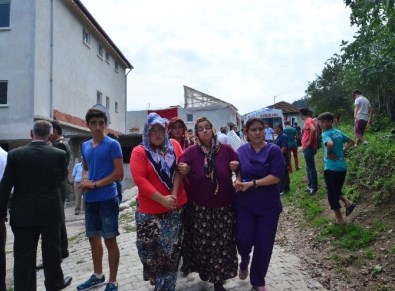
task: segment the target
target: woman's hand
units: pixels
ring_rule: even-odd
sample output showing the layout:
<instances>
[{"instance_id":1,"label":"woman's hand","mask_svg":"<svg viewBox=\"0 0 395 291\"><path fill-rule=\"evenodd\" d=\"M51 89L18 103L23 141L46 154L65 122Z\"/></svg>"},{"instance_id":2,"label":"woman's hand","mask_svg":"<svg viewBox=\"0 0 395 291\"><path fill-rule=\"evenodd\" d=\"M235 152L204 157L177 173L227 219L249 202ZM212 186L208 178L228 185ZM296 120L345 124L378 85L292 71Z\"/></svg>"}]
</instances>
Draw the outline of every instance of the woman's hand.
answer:
<instances>
[{"instance_id":1,"label":"woman's hand","mask_svg":"<svg viewBox=\"0 0 395 291\"><path fill-rule=\"evenodd\" d=\"M190 170L191 167L188 164L184 163L180 162L182 163L179 163L177 168L179 173L180 173L180 175L184 176L188 174Z\"/></svg>"},{"instance_id":2,"label":"woman's hand","mask_svg":"<svg viewBox=\"0 0 395 291\"><path fill-rule=\"evenodd\" d=\"M240 163L238 162L240 161L230 161L230 163L229 163L231 171L235 172L239 170Z\"/></svg>"},{"instance_id":3,"label":"woman's hand","mask_svg":"<svg viewBox=\"0 0 395 291\"><path fill-rule=\"evenodd\" d=\"M173 210L176 209L177 205L177 198L173 195L165 195L167 196L162 196L161 202L160 202L165 208Z\"/></svg>"},{"instance_id":4,"label":"woman's hand","mask_svg":"<svg viewBox=\"0 0 395 291\"><path fill-rule=\"evenodd\" d=\"M236 180L235 185L236 192L237 191L243 191L243 192L247 190L251 187L253 186L253 182L252 181L248 182L241 182L240 180Z\"/></svg>"}]
</instances>

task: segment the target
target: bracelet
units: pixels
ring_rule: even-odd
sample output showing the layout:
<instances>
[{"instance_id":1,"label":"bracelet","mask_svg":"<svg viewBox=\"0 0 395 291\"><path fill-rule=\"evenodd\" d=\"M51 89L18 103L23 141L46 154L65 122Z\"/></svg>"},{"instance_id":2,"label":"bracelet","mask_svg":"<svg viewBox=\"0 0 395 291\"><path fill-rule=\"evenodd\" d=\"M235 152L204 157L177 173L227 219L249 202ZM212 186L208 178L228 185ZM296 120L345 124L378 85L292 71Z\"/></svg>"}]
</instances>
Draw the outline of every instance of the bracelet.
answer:
<instances>
[{"instance_id":1,"label":"bracelet","mask_svg":"<svg viewBox=\"0 0 395 291\"><path fill-rule=\"evenodd\" d=\"M94 189L98 188L97 187L97 186L96 182L93 183Z\"/></svg>"},{"instance_id":2,"label":"bracelet","mask_svg":"<svg viewBox=\"0 0 395 291\"><path fill-rule=\"evenodd\" d=\"M257 188L258 187L255 179L252 180L254 188Z\"/></svg>"}]
</instances>

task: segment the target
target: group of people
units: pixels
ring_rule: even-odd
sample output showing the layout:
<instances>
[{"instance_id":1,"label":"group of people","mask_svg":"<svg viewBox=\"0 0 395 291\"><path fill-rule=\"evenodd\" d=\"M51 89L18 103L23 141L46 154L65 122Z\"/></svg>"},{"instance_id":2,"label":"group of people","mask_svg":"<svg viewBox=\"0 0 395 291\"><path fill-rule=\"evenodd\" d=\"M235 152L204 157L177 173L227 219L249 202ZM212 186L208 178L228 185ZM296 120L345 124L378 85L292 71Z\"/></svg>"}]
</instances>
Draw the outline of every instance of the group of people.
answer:
<instances>
[{"instance_id":1,"label":"group of people","mask_svg":"<svg viewBox=\"0 0 395 291\"><path fill-rule=\"evenodd\" d=\"M267 290L265 280L273 248L279 218L282 208L280 193L289 191L290 153L294 153L295 169L299 169L297 158L297 130L286 121L284 129L280 124L274 125L274 132L267 135L267 125L261 119L252 118L247 121L243 132L246 141L235 150L227 143L220 140L210 120L204 117L196 121L193 134L189 133L183 120L175 117L168 123L156 113L150 113L145 123L142 143L133 149L130 161L130 170L138 190L135 218L137 229L137 251L143 266L143 279L155 286L155 290L175 290L179 263L182 258L181 270L186 274L197 271L201 280L213 283L215 290L225 290L224 281L237 276L242 280L250 276L250 283L259 291ZM5 290L5 225L11 192L13 196L9 211L11 228L14 234L14 291L36 290L36 254L40 235L46 290L60 290L70 285L72 278L64 275L61 266L62 260L69 256L64 218L65 186L70 150L64 142L59 124L37 119L31 131L32 143L6 153L0 148L0 223L0 290ZM107 117L101 110L89 109L85 118L93 138L83 143L81 150L81 164L72 171L79 199L84 196L86 234L91 247L93 273L89 279L77 286L77 290L84 290L106 284L106 291L118 290L117 277L120 254L117 242L120 194L119 183L123 178L123 159L121 147L117 140L106 135ZM324 175L330 207L334 211L337 223L344 223L339 202L344 202L348 216L356 206L341 193L346 174L344 154L354 143L349 137L334 127L334 115L328 112L321 114L314 122L308 109L302 108L300 113L304 123L301 144L306 164L308 183L307 193L314 194L318 188L314 157L317 150L317 125L321 126L324 149ZM358 145L364 143L363 134L371 115L370 103L357 89L353 94L355 101L355 130ZM103 253L102 236L108 252L109 280L105 280L102 265ZM81 205L78 201L75 214L79 214ZM274 142L274 133L278 136Z\"/></svg>"},{"instance_id":2,"label":"group of people","mask_svg":"<svg viewBox=\"0 0 395 291\"><path fill-rule=\"evenodd\" d=\"M347 216L351 214L356 206L356 204L345 197L342 192L342 188L344 184L347 170L347 165L344 156L344 152L348 150L354 145L367 144L364 135L367 125L372 122L372 108L368 99L364 96L360 90L354 90L352 96L354 99L354 130L356 142L339 130L333 127L340 122L340 118L329 112L322 113L314 120L311 113L307 108L300 109L300 113L301 117L304 121L301 144L303 154L305 159L308 184L305 192L312 194L316 193L318 189L317 174L314 157L321 141L324 147L324 179L326 187L328 201L331 209L335 213L336 224L345 224L341 210L340 200L343 202L346 210L345 215Z\"/></svg>"},{"instance_id":3,"label":"group of people","mask_svg":"<svg viewBox=\"0 0 395 291\"><path fill-rule=\"evenodd\" d=\"M5 164L2 150L1 155L0 170L5 170L0 183L0 216L1 246L0 291L6 290L5 281L5 223L8 219L8 207L11 227L14 234L14 291L36 291L36 269L44 268L46 290L51 291L61 290L69 286L72 280L72 276L64 276L61 265L63 259L69 257L64 212L64 203L67 198L66 183L70 150L63 137L60 125L57 121L36 120L31 131L32 143L9 152ZM74 168L75 183L80 193L84 193L85 219L86 235L90 242L93 265L93 274L89 279L77 286L77 290L84 290L100 285L106 284L106 291L118 290L116 279L120 255L116 239L118 235L119 197L116 183L123 179L123 159L121 147L118 141L106 135L107 117L104 112L91 108L86 114L85 118L92 135L91 139L83 143L81 151L82 169ZM101 236L107 249L110 273L107 282L102 269L103 246ZM36 256L38 243L41 236L43 265L36 266Z\"/></svg>"},{"instance_id":4,"label":"group of people","mask_svg":"<svg viewBox=\"0 0 395 291\"><path fill-rule=\"evenodd\" d=\"M130 170L138 190L136 215L138 253L143 266L143 278L155 286L155 290L175 290L179 262L182 257L181 271L186 275L192 272L197 272L201 280L213 283L215 290L226 290L223 285L226 280L237 276L244 281L250 273L250 283L260 291L267 290L265 280L272 252L279 216L282 210L278 183L284 174L286 166L281 150L276 146L265 141L264 124L261 119L253 118L246 123L245 134L248 142L240 146L236 152L229 144L220 142L210 120L204 117L197 119L194 128L196 138L195 143L190 143L178 136L180 130L186 135L186 124L179 118L171 120L167 128L165 120L155 113L150 113L145 123L142 144L133 149L130 161ZM237 253L242 257L239 263ZM231 179L235 172L236 180Z\"/></svg>"}]
</instances>

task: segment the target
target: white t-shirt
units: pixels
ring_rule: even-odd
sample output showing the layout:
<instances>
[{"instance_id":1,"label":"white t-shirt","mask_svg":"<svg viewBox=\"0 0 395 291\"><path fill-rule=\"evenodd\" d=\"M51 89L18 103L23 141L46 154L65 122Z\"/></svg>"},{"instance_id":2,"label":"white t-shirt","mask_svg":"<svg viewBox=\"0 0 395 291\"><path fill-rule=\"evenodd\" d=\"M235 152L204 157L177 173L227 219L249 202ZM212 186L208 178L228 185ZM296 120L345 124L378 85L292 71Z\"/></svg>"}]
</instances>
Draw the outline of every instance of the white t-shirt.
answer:
<instances>
[{"instance_id":1,"label":"white t-shirt","mask_svg":"<svg viewBox=\"0 0 395 291\"><path fill-rule=\"evenodd\" d=\"M0 182L3 176L7 160L7 152L5 151L0 147Z\"/></svg>"},{"instance_id":2,"label":"white t-shirt","mask_svg":"<svg viewBox=\"0 0 395 291\"><path fill-rule=\"evenodd\" d=\"M355 99L354 105L359 107L358 108L357 115L358 119L369 121L369 108L371 107L370 104L369 100L365 97L361 95Z\"/></svg>"},{"instance_id":3,"label":"white t-shirt","mask_svg":"<svg viewBox=\"0 0 395 291\"><path fill-rule=\"evenodd\" d=\"M236 152L238 148L240 146L241 142L240 138L238 137L234 130L230 130L227 135L231 142L231 145Z\"/></svg>"},{"instance_id":4,"label":"white t-shirt","mask_svg":"<svg viewBox=\"0 0 395 291\"><path fill-rule=\"evenodd\" d=\"M229 137L225 134L220 132L217 135L217 137L218 141L222 143L223 144L227 144L231 145L231 141Z\"/></svg>"}]
</instances>

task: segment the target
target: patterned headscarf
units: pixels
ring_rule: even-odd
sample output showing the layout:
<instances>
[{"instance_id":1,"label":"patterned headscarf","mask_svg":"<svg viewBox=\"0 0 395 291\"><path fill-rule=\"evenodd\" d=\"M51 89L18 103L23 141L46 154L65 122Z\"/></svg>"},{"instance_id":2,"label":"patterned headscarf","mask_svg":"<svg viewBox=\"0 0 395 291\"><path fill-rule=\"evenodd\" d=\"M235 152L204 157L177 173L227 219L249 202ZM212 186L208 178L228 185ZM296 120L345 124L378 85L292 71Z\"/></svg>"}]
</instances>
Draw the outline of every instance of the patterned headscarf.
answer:
<instances>
[{"instance_id":1,"label":"patterned headscarf","mask_svg":"<svg viewBox=\"0 0 395 291\"><path fill-rule=\"evenodd\" d=\"M186 137L187 131L187 127L185 123L181 118L177 117L174 117L170 119L168 127L168 134L169 138L173 138L174 139L172 135L172 129L174 125L178 122L180 122L184 129L184 134L181 140L181 142L179 142L183 150L184 150L191 145L195 144L194 143L187 135Z\"/></svg>"},{"instance_id":2,"label":"patterned headscarf","mask_svg":"<svg viewBox=\"0 0 395 291\"><path fill-rule=\"evenodd\" d=\"M220 149L221 145L217 138L216 132L213 128L212 124L206 117L201 117L196 121L195 126L195 131L198 137L198 124L201 122L205 121L210 124L213 136L210 150L203 146L199 137L198 138L198 146L205 156L204 158L204 162L203 166L206 177L210 179L212 191L215 196L218 192L219 188L215 167L215 156Z\"/></svg>"},{"instance_id":3,"label":"patterned headscarf","mask_svg":"<svg viewBox=\"0 0 395 291\"><path fill-rule=\"evenodd\" d=\"M148 116L144 126L144 129L142 145L146 152L148 159L153 167L159 178L164 185L170 190L173 186L173 181L175 173L176 167L176 159L173 146L167 135L166 130L166 123L164 119L160 117L157 113L153 112L148 115ZM165 131L165 138L163 143L161 147L159 148L151 144L150 140L149 133L151 129L155 124L161 125Z\"/></svg>"}]
</instances>

